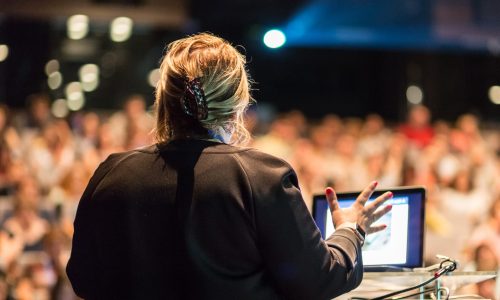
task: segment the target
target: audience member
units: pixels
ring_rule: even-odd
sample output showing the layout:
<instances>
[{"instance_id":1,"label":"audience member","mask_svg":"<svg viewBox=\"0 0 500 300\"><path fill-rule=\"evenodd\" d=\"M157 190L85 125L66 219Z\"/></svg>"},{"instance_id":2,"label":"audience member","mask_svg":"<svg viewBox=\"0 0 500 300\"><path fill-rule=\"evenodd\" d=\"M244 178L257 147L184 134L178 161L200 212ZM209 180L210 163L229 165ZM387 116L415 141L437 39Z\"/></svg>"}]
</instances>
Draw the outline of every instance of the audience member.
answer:
<instances>
[{"instance_id":1,"label":"audience member","mask_svg":"<svg viewBox=\"0 0 500 300\"><path fill-rule=\"evenodd\" d=\"M399 129L408 139L410 142L419 148L423 148L429 144L434 136L434 130L430 124L431 115L429 110L425 106L421 105L416 105L411 107L409 112L408 117L407 123L401 125Z\"/></svg>"}]
</instances>

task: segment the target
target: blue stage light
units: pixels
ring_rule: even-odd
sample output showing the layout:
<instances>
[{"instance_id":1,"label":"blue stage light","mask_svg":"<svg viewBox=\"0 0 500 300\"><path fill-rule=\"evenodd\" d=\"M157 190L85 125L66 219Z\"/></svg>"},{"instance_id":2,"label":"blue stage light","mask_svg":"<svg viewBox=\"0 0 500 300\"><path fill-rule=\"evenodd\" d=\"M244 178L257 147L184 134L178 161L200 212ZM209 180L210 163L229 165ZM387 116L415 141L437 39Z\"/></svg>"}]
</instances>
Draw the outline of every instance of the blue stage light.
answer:
<instances>
[{"instance_id":1,"label":"blue stage light","mask_svg":"<svg viewBox=\"0 0 500 300\"><path fill-rule=\"evenodd\" d=\"M280 30L277 29L273 29L266 32L263 38L263 41L266 46L273 49L278 48L284 45L286 41L286 37L284 33Z\"/></svg>"}]
</instances>

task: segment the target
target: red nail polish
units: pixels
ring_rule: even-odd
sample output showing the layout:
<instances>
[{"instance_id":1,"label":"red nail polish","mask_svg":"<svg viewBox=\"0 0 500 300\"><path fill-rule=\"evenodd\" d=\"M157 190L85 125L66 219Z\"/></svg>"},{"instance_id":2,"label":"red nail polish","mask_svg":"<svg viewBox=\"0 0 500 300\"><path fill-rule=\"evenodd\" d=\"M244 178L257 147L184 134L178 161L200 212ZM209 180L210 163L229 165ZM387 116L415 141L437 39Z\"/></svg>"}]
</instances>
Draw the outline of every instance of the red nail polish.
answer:
<instances>
[{"instance_id":1,"label":"red nail polish","mask_svg":"<svg viewBox=\"0 0 500 300\"><path fill-rule=\"evenodd\" d=\"M387 205L388 209L392 209L392 204L389 204Z\"/></svg>"},{"instance_id":2,"label":"red nail polish","mask_svg":"<svg viewBox=\"0 0 500 300\"><path fill-rule=\"evenodd\" d=\"M377 187L378 183L377 181L374 181L373 186L374 184L374 188Z\"/></svg>"},{"instance_id":3,"label":"red nail polish","mask_svg":"<svg viewBox=\"0 0 500 300\"><path fill-rule=\"evenodd\" d=\"M325 191L325 192L327 195L331 195L333 192L331 188L327 188Z\"/></svg>"},{"instance_id":4,"label":"red nail polish","mask_svg":"<svg viewBox=\"0 0 500 300\"><path fill-rule=\"evenodd\" d=\"M391 192L390 191L388 196L390 197L393 197L393 193Z\"/></svg>"}]
</instances>

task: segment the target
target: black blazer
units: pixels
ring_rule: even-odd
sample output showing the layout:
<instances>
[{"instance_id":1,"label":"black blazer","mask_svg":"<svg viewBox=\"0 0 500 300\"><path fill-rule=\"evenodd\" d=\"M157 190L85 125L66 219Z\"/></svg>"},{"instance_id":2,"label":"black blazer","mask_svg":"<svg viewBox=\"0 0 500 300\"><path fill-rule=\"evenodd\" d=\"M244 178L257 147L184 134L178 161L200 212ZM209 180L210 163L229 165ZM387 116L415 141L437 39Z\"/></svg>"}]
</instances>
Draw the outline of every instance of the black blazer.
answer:
<instances>
[{"instance_id":1,"label":"black blazer","mask_svg":"<svg viewBox=\"0 0 500 300\"><path fill-rule=\"evenodd\" d=\"M361 242L351 229L339 229L324 242L303 200L295 172L285 161L252 149L242 148L201 140L178 140L168 143L112 155L98 167L82 197L77 212L71 257L67 267L67 272L76 294L87 299L329 299L346 292L358 286L362 278Z\"/></svg>"}]
</instances>

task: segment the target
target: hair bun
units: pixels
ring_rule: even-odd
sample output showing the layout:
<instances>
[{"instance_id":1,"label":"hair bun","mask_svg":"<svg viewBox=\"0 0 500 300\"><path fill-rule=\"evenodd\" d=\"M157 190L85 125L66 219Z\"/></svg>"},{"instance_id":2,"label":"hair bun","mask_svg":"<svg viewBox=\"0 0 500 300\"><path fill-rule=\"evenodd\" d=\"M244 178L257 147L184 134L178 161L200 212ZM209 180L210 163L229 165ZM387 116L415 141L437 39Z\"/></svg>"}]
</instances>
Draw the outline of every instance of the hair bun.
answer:
<instances>
[{"instance_id":1,"label":"hair bun","mask_svg":"<svg viewBox=\"0 0 500 300\"><path fill-rule=\"evenodd\" d=\"M183 96L181 100L183 109L186 114L198 120L205 120L208 116L208 110L206 98L199 78L196 78L192 80L186 80L186 84Z\"/></svg>"}]
</instances>

